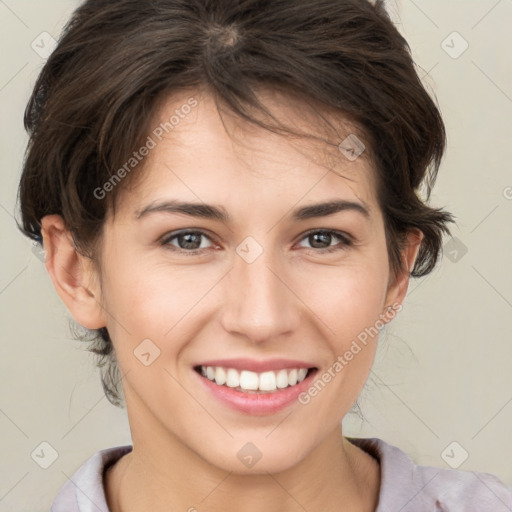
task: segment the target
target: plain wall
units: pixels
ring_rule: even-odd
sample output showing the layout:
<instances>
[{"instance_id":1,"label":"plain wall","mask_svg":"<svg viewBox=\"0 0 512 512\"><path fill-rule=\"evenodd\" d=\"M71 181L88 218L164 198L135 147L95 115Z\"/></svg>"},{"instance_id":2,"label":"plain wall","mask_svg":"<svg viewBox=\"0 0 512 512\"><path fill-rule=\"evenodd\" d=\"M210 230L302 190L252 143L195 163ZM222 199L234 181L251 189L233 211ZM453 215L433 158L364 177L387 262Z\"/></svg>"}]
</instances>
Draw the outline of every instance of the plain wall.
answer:
<instances>
[{"instance_id":1,"label":"plain wall","mask_svg":"<svg viewBox=\"0 0 512 512\"><path fill-rule=\"evenodd\" d=\"M437 96L448 130L448 148L430 204L447 207L458 219L437 269L426 278L411 281L404 309L381 336L379 351L370 379L360 399L365 421L349 415L343 422L345 435L381 438L403 449L419 464L449 467L441 455L449 444L456 440L456 458L465 450L469 457L458 469L491 472L512 487L512 339L510 323L512 316L512 75L510 63L512 8L511 0L448 1L444 0L402 0L401 5L391 4L394 17L409 43L424 81ZM0 45L2 49L0 76L1 135L0 216L1 241L0 300L1 337L0 378L0 511L47 511L59 489L81 464L99 449L131 443L125 409L117 409L105 399L92 357L80 342L72 341L67 314L30 242L17 230L14 220L17 187L27 138L22 123L24 107L44 59L30 47L43 31L56 37L78 2L67 0L0 0ZM47 469L42 469L30 455L45 441L58 452L58 459ZM470 45L461 56L454 58L464 41L452 32L457 31Z\"/></svg>"}]
</instances>

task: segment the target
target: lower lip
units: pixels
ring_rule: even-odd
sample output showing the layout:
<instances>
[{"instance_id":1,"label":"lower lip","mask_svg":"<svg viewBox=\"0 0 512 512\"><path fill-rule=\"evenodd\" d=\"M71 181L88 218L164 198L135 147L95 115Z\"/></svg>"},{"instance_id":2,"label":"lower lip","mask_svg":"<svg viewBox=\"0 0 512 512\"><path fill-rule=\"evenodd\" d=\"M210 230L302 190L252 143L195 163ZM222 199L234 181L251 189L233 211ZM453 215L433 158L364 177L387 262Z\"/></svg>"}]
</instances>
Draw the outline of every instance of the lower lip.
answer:
<instances>
[{"instance_id":1,"label":"lower lip","mask_svg":"<svg viewBox=\"0 0 512 512\"><path fill-rule=\"evenodd\" d=\"M298 400L298 396L310 386L313 378L317 371L315 368L306 377L301 383L281 389L271 393L247 393L222 385L221 387L212 381L193 370L207 390L223 403L240 412L253 415L267 415L277 413Z\"/></svg>"}]
</instances>

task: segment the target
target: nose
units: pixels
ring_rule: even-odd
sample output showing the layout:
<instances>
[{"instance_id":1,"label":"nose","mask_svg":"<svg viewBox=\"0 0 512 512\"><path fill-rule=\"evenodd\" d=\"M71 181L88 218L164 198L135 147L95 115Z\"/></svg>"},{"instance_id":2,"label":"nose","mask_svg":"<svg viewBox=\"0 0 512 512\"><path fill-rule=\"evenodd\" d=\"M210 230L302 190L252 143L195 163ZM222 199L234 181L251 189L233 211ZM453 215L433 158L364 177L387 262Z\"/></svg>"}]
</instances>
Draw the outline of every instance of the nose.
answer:
<instances>
[{"instance_id":1,"label":"nose","mask_svg":"<svg viewBox=\"0 0 512 512\"><path fill-rule=\"evenodd\" d=\"M290 288L283 264L275 258L270 250L266 250L255 260L250 264L236 254L233 267L229 273L224 284L225 290L222 312L222 324L224 329L231 334L244 337L254 344L265 342L271 342L290 334L296 330L299 324L301 303Z\"/></svg>"}]
</instances>

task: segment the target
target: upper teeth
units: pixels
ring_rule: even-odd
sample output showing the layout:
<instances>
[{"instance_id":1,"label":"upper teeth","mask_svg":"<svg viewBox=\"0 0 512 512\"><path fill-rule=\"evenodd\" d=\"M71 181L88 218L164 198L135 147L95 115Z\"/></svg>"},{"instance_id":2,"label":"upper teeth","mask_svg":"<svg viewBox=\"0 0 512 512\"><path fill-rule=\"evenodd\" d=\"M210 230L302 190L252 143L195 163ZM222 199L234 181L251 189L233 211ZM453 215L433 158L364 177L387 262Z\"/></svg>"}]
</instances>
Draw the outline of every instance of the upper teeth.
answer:
<instances>
[{"instance_id":1,"label":"upper teeth","mask_svg":"<svg viewBox=\"0 0 512 512\"><path fill-rule=\"evenodd\" d=\"M308 370L304 368L283 369L276 371L269 371L258 373L246 370L239 371L232 368L201 366L201 371L202 375L219 385L225 385L229 387L235 388L239 387L243 390L247 390L274 391L278 388L285 388L296 384L303 381L306 375Z\"/></svg>"}]
</instances>

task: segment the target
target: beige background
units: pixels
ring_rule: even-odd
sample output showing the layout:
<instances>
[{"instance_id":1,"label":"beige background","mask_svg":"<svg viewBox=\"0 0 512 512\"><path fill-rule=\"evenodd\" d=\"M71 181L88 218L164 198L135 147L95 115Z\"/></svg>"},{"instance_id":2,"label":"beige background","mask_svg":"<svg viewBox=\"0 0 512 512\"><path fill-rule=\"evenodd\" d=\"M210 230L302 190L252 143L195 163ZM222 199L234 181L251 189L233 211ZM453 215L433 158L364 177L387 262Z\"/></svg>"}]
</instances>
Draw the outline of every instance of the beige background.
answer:
<instances>
[{"instance_id":1,"label":"beige background","mask_svg":"<svg viewBox=\"0 0 512 512\"><path fill-rule=\"evenodd\" d=\"M363 424L354 416L344 419L345 434L362 437L377 436L405 450L417 463L449 468L441 454L455 440L450 462L460 464L465 450L469 456L459 469L492 472L512 487L512 339L510 323L512 316L512 177L511 162L512 107L511 36L512 0L404 0L391 6L394 18L410 43L422 77L437 96L447 124L450 144L431 203L454 212L459 222L453 233L458 240L451 241L436 271L424 279L412 281L403 311L380 339L380 350L369 383L360 400L367 421ZM44 60L30 45L44 31L56 38L77 2L69 0L0 0L0 43L2 50L0 80L1 135L0 140L0 219L2 258L0 289L1 354L0 361L0 511L47 511L59 488L87 458L99 449L131 443L125 410L115 408L105 398L91 356L70 335L67 315L30 243L17 231L13 219L16 191L26 139L22 124L23 109ZM42 469L30 456L45 441L58 452L58 457L48 469ZM463 37L470 47L457 58L453 58L463 47Z\"/></svg>"}]
</instances>

